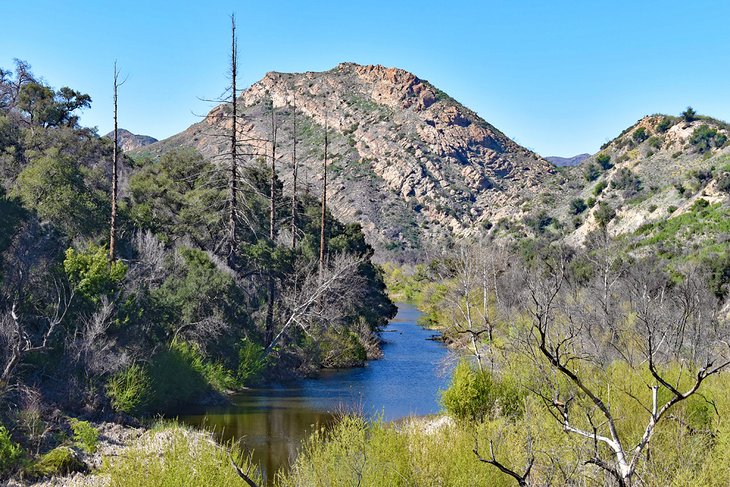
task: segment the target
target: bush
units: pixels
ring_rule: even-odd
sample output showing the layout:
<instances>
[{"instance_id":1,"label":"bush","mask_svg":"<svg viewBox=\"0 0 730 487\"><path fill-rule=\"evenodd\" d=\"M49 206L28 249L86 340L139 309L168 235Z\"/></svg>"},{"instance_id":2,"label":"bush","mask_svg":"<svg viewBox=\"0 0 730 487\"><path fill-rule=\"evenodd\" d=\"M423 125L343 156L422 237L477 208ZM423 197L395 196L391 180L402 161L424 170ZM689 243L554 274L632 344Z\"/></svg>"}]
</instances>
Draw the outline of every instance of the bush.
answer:
<instances>
[{"instance_id":1,"label":"bush","mask_svg":"<svg viewBox=\"0 0 730 487\"><path fill-rule=\"evenodd\" d=\"M80 421L74 418L70 418L70 423L73 434L73 439L77 446L88 453L95 453L96 451L99 439L99 431L86 421Z\"/></svg>"},{"instance_id":2,"label":"bush","mask_svg":"<svg viewBox=\"0 0 730 487\"><path fill-rule=\"evenodd\" d=\"M667 207L667 213L669 214L673 214L678 208L678 207L674 205L671 205Z\"/></svg>"},{"instance_id":3,"label":"bush","mask_svg":"<svg viewBox=\"0 0 730 487\"><path fill-rule=\"evenodd\" d=\"M601 172L599 166L593 163L589 163L586 167L584 171L584 176L587 182L591 182L595 180L600 176Z\"/></svg>"},{"instance_id":4,"label":"bush","mask_svg":"<svg viewBox=\"0 0 730 487\"><path fill-rule=\"evenodd\" d=\"M586 201L587 206L590 208L592 208L596 203L596 199L593 197L589 197Z\"/></svg>"},{"instance_id":5,"label":"bush","mask_svg":"<svg viewBox=\"0 0 730 487\"><path fill-rule=\"evenodd\" d=\"M632 135L633 140L638 143L641 143L646 140L649 136L645 128L644 127L640 127L636 129Z\"/></svg>"},{"instance_id":6,"label":"bush","mask_svg":"<svg viewBox=\"0 0 730 487\"><path fill-rule=\"evenodd\" d=\"M659 133L664 133L673 125L674 121L671 117L666 117L665 115L657 125L656 128Z\"/></svg>"},{"instance_id":7,"label":"bush","mask_svg":"<svg viewBox=\"0 0 730 487\"><path fill-rule=\"evenodd\" d=\"M454 371L449 388L442 393L442 405L451 416L459 420L476 421L482 421L490 417L498 415L508 417L515 417L520 415L522 411L522 396L516 384L508 381L498 381L488 372L479 370L467 360L462 360Z\"/></svg>"},{"instance_id":8,"label":"bush","mask_svg":"<svg viewBox=\"0 0 730 487\"><path fill-rule=\"evenodd\" d=\"M602 169L607 170L609 169L614 166L611 163L611 158L609 154L605 153L601 153L596 156L596 161L600 166Z\"/></svg>"},{"instance_id":9,"label":"bush","mask_svg":"<svg viewBox=\"0 0 730 487\"><path fill-rule=\"evenodd\" d=\"M608 183L605 181L601 181L594 187L593 192L594 197L598 197L603 191L605 189L608 187Z\"/></svg>"},{"instance_id":10,"label":"bush","mask_svg":"<svg viewBox=\"0 0 730 487\"><path fill-rule=\"evenodd\" d=\"M177 425L158 427L143 436L123 454L106 462L99 473L107 479L109 487L198 486L235 486L244 484L230 464L231 459L259 485L264 485L257 469L251 467L249 457L239 448L232 445L221 446L210 439L206 433L192 431ZM229 449L232 453L229 458Z\"/></svg>"},{"instance_id":11,"label":"bush","mask_svg":"<svg viewBox=\"0 0 730 487\"><path fill-rule=\"evenodd\" d=\"M246 386L259 380L266 364L264 347L257 343L249 339L242 339L239 349L239 363L237 373L237 378L240 384Z\"/></svg>"},{"instance_id":12,"label":"bush","mask_svg":"<svg viewBox=\"0 0 730 487\"><path fill-rule=\"evenodd\" d=\"M689 142L701 153L710 150L713 146L719 148L723 146L727 140L727 136L710 127L706 124L702 124L701 126L697 127L689 138Z\"/></svg>"},{"instance_id":13,"label":"bush","mask_svg":"<svg viewBox=\"0 0 730 487\"><path fill-rule=\"evenodd\" d=\"M0 477L4 477L11 473L16 468L17 468L23 456L23 451L19 444L13 442L9 432L4 426L0 425Z\"/></svg>"},{"instance_id":14,"label":"bush","mask_svg":"<svg viewBox=\"0 0 730 487\"><path fill-rule=\"evenodd\" d=\"M622 167L621 170L611 179L611 187L617 189L622 190L624 194L624 197L630 197L638 193L642 188L640 179L630 170Z\"/></svg>"},{"instance_id":15,"label":"bush","mask_svg":"<svg viewBox=\"0 0 730 487\"><path fill-rule=\"evenodd\" d=\"M598 208L594 210L593 214L599 226L603 227L607 226L610 222L615 216L615 210L609 205L603 202L600 202Z\"/></svg>"},{"instance_id":16,"label":"bush","mask_svg":"<svg viewBox=\"0 0 730 487\"><path fill-rule=\"evenodd\" d=\"M91 245L87 250L79 252L72 248L67 249L63 265L70 282L74 285L80 294L96 303L102 295L110 294L119 283L124 279L127 269L125 264L120 261L109 262L108 255L108 249L104 246Z\"/></svg>"},{"instance_id":17,"label":"bush","mask_svg":"<svg viewBox=\"0 0 730 487\"><path fill-rule=\"evenodd\" d=\"M68 475L75 472L86 472L88 469L84 462L80 459L78 454L70 448L65 446L60 446L43 455L31 468L31 472L34 476L47 477Z\"/></svg>"},{"instance_id":18,"label":"bush","mask_svg":"<svg viewBox=\"0 0 730 487\"><path fill-rule=\"evenodd\" d=\"M571 212L575 215L577 215L583 213L587 208L587 206L584 200L580 198L577 198L572 200L570 204Z\"/></svg>"},{"instance_id":19,"label":"bush","mask_svg":"<svg viewBox=\"0 0 730 487\"><path fill-rule=\"evenodd\" d=\"M150 406L151 411L160 412L169 411L180 405L189 404L212 389L203 372L204 362L202 356L195 346L179 341L174 341L168 348L157 355L153 360L150 366L150 374L152 386L152 400Z\"/></svg>"},{"instance_id":20,"label":"bush","mask_svg":"<svg viewBox=\"0 0 730 487\"><path fill-rule=\"evenodd\" d=\"M719 190L730 195L730 172L723 172L717 179L717 186Z\"/></svg>"},{"instance_id":21,"label":"bush","mask_svg":"<svg viewBox=\"0 0 730 487\"><path fill-rule=\"evenodd\" d=\"M106 388L108 397L110 398L112 406L116 411L134 415L140 414L145 411L151 400L152 389L151 380L148 370L141 365L133 364L128 368L112 376L107 383Z\"/></svg>"}]
</instances>

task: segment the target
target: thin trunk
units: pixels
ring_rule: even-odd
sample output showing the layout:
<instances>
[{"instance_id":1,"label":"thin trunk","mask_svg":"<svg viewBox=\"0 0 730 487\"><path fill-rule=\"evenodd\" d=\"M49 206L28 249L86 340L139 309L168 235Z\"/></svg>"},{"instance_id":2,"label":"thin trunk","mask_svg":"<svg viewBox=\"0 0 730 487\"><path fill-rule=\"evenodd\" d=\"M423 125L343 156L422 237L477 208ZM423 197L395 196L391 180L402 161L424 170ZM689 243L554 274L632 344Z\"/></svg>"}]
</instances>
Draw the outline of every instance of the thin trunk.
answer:
<instances>
[{"instance_id":1,"label":"thin trunk","mask_svg":"<svg viewBox=\"0 0 730 487\"><path fill-rule=\"evenodd\" d=\"M323 182L322 188L321 209L321 224L320 241L319 274L321 280L324 272L326 248L326 214L327 192L327 173L328 139L328 123L327 110L325 106L325 123L324 146Z\"/></svg>"},{"instance_id":2,"label":"thin trunk","mask_svg":"<svg viewBox=\"0 0 730 487\"><path fill-rule=\"evenodd\" d=\"M277 132L275 111L272 98L271 113L272 146L271 159L270 190L269 237L273 246L276 235L275 221L276 217L275 192L276 188L276 142ZM268 276L268 290L267 307L265 328L266 332L265 340L268 345L273 338L273 320L275 301L275 285L273 269L269 269Z\"/></svg>"},{"instance_id":3,"label":"thin trunk","mask_svg":"<svg viewBox=\"0 0 730 487\"><path fill-rule=\"evenodd\" d=\"M229 253L228 258L229 263L233 262L237 248L237 234L236 221L237 199L237 181L238 177L237 158L237 90L236 86L237 66L237 45L235 15L231 15L231 75L232 79L231 92L232 111L231 148L230 175L229 186L229 199L228 203L229 209L229 242L228 249Z\"/></svg>"},{"instance_id":4,"label":"thin trunk","mask_svg":"<svg viewBox=\"0 0 730 487\"><path fill-rule=\"evenodd\" d=\"M292 247L295 251L297 244L297 226L296 222L297 214L297 184L298 168L296 156L297 136L296 101L294 97L293 102L293 149L292 153L293 175L291 211L291 223Z\"/></svg>"},{"instance_id":5,"label":"thin trunk","mask_svg":"<svg viewBox=\"0 0 730 487\"><path fill-rule=\"evenodd\" d=\"M114 116L114 136L113 159L112 178L111 201L110 241L109 248L109 257L112 262L116 259L117 214L118 177L118 159L119 151L118 128L118 72L115 60L114 67L114 87L113 94Z\"/></svg>"}]
</instances>

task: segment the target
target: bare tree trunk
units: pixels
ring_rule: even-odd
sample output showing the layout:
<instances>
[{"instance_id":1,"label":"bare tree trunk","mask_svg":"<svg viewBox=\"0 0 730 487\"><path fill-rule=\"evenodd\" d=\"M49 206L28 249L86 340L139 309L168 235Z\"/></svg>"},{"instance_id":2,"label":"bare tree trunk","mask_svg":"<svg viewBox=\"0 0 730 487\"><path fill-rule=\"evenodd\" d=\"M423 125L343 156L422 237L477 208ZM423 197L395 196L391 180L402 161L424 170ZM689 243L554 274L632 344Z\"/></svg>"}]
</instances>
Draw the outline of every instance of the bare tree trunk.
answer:
<instances>
[{"instance_id":1,"label":"bare tree trunk","mask_svg":"<svg viewBox=\"0 0 730 487\"><path fill-rule=\"evenodd\" d=\"M113 262L116 258L117 215L118 176L118 159L119 151L118 128L118 89L119 85L118 78L119 73L117 69L117 65L115 60L114 67L114 87L113 94L114 116L114 136L113 159L112 178L111 201L110 241L109 248L109 259Z\"/></svg>"},{"instance_id":2,"label":"bare tree trunk","mask_svg":"<svg viewBox=\"0 0 730 487\"><path fill-rule=\"evenodd\" d=\"M231 76L232 80L231 91L232 113L231 146L230 176L229 185L229 199L228 203L229 209L229 232L228 259L230 263L233 259L237 250L237 233L236 222L237 200L237 181L238 177L237 158L237 90L236 86L237 66L237 45L235 15L231 14Z\"/></svg>"},{"instance_id":3,"label":"bare tree trunk","mask_svg":"<svg viewBox=\"0 0 730 487\"><path fill-rule=\"evenodd\" d=\"M270 193L269 230L269 237L273 245L275 245L276 230L275 226L276 210L275 192L276 188L276 143L277 131L275 111L272 98L271 113L272 147L271 158ZM270 343L273 338L273 320L275 300L275 283L272 269L270 268L268 274L268 290L267 307L265 327L265 343Z\"/></svg>"},{"instance_id":4,"label":"bare tree trunk","mask_svg":"<svg viewBox=\"0 0 730 487\"><path fill-rule=\"evenodd\" d=\"M320 278L323 274L325 265L326 245L326 214L327 192L327 167L328 145L328 116L326 106L325 107L325 125L324 148L323 179L321 205L321 222L320 243L319 272Z\"/></svg>"},{"instance_id":5,"label":"bare tree trunk","mask_svg":"<svg viewBox=\"0 0 730 487\"><path fill-rule=\"evenodd\" d=\"M292 249L296 249L297 243L297 226L296 222L297 214L297 184L298 168L296 156L297 138L296 99L294 97L293 102L293 148L292 152L293 174L292 194L291 211L291 223L292 245Z\"/></svg>"}]
</instances>

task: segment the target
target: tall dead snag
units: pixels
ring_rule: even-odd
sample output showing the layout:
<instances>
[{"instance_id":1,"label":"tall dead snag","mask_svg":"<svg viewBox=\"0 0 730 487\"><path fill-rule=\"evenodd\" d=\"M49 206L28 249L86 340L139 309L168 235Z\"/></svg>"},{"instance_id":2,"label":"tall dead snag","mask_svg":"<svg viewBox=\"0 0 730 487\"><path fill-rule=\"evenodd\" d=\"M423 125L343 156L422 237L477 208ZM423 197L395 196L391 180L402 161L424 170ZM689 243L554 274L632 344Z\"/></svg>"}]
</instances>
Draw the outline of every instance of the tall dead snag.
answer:
<instances>
[{"instance_id":1,"label":"tall dead snag","mask_svg":"<svg viewBox=\"0 0 730 487\"><path fill-rule=\"evenodd\" d=\"M114 142L113 153L112 176L111 203L110 237L109 252L109 259L113 262L116 258L117 212L118 180L118 161L119 151L118 128L118 89L120 85L118 79L119 73L115 60L113 79L114 82L113 91L114 127Z\"/></svg>"},{"instance_id":2,"label":"tall dead snag","mask_svg":"<svg viewBox=\"0 0 730 487\"><path fill-rule=\"evenodd\" d=\"M321 220L320 243L319 268L319 274L321 278L323 275L325 266L326 244L326 215L327 193L327 168L328 146L328 116L326 102L325 98L325 123L324 146L322 195L321 200Z\"/></svg>"},{"instance_id":3,"label":"tall dead snag","mask_svg":"<svg viewBox=\"0 0 730 487\"><path fill-rule=\"evenodd\" d=\"M276 231L276 157L277 131L276 114L272 97L271 104L271 159L270 190L269 229L269 235L272 245L275 245ZM269 268L268 277L268 288L267 307L265 329L265 339L266 343L270 343L273 337L273 320L276 288L274 278L273 269Z\"/></svg>"},{"instance_id":4,"label":"tall dead snag","mask_svg":"<svg viewBox=\"0 0 730 487\"><path fill-rule=\"evenodd\" d=\"M230 66L231 74L231 94L232 116L232 125L230 139L231 148L230 161L229 189L228 204L229 215L228 256L229 263L233 261L237 248L237 230L236 226L237 196L238 165L237 156L237 90L236 86L237 68L237 44L235 14L231 14L231 62Z\"/></svg>"},{"instance_id":5,"label":"tall dead snag","mask_svg":"<svg viewBox=\"0 0 730 487\"><path fill-rule=\"evenodd\" d=\"M296 156L297 138L296 100L293 94L293 105L292 109L293 123L292 161L293 169L292 196L291 207L291 223L292 245L292 249L296 249L297 243L297 227L296 223L297 213L297 184L298 168Z\"/></svg>"}]
</instances>

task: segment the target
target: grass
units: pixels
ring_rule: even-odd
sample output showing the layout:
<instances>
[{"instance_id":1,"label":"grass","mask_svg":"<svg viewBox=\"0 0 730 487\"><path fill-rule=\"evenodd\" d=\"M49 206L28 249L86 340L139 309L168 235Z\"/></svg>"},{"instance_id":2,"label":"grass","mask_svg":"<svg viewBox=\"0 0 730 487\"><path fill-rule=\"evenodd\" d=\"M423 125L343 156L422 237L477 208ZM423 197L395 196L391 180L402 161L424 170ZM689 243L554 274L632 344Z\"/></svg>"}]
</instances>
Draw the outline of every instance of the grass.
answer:
<instances>
[{"instance_id":1,"label":"grass","mask_svg":"<svg viewBox=\"0 0 730 487\"><path fill-rule=\"evenodd\" d=\"M232 450L232 456L245 473L251 464L241 450L230 445L223 446L214 442L209 434L198 432L175 423L158 425L144 435L122 455L107 460L98 474L108 479L110 487L204 487L245 485L230 463L228 451ZM261 486L261 477L257 470L252 467L249 476Z\"/></svg>"}]
</instances>

